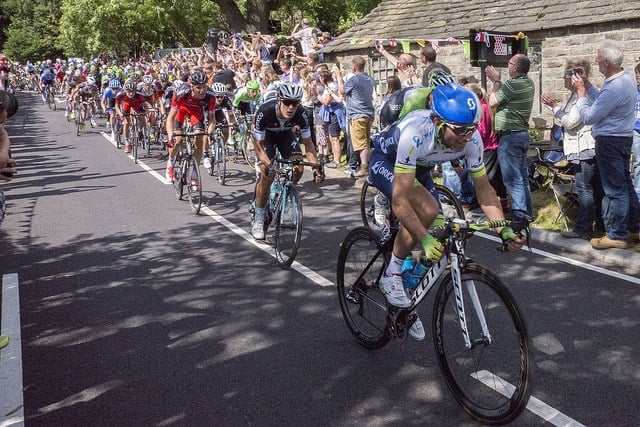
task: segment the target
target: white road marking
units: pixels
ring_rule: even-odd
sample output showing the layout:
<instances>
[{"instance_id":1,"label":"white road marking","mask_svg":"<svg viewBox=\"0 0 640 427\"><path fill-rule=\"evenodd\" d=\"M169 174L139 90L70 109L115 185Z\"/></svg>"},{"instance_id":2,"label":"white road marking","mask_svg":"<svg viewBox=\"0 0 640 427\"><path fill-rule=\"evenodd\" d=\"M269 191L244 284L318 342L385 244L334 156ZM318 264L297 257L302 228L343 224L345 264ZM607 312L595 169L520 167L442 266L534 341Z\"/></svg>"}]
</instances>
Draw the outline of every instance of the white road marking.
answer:
<instances>
[{"instance_id":1,"label":"white road marking","mask_svg":"<svg viewBox=\"0 0 640 427\"><path fill-rule=\"evenodd\" d=\"M584 425L573 419L536 398L531 396L527 405L527 409L544 420L556 426L573 427L585 427ZM473 377L488 387L507 397L514 393L515 387L503 379L486 370L481 370L472 374ZM494 387L495 382L499 382L503 389L499 390Z\"/></svg>"},{"instance_id":2,"label":"white road marking","mask_svg":"<svg viewBox=\"0 0 640 427\"><path fill-rule=\"evenodd\" d=\"M0 427L11 426L23 426L24 424L22 355L19 298L19 282L17 273L2 275L2 329L0 334L9 337L9 344L4 348L0 350L0 397Z\"/></svg>"},{"instance_id":3,"label":"white road marking","mask_svg":"<svg viewBox=\"0 0 640 427\"><path fill-rule=\"evenodd\" d=\"M556 254L533 248L530 249L525 247L522 250L531 252L532 253L576 266L618 279L626 281L635 284L640 284L640 277L636 277L613 271L607 270L607 269L583 262L575 260ZM496 236L480 232L475 235L500 243L501 243L501 239Z\"/></svg>"}]
</instances>

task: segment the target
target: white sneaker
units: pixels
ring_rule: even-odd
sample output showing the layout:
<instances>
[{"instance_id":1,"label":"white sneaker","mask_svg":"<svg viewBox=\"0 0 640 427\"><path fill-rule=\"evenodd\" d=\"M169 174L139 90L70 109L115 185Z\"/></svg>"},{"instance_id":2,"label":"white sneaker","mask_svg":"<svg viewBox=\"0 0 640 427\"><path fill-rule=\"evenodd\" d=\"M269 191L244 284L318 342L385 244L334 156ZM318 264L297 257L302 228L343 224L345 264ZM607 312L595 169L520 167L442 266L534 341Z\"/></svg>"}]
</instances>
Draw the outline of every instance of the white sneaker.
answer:
<instances>
[{"instance_id":1,"label":"white sneaker","mask_svg":"<svg viewBox=\"0 0 640 427\"><path fill-rule=\"evenodd\" d=\"M204 167L207 169L211 169L212 167L211 159L208 157L204 157L203 162Z\"/></svg>"},{"instance_id":2,"label":"white sneaker","mask_svg":"<svg viewBox=\"0 0 640 427\"><path fill-rule=\"evenodd\" d=\"M253 224L252 223L251 233L255 240L265 240L264 223L264 219L260 218L255 218Z\"/></svg>"},{"instance_id":3,"label":"white sneaker","mask_svg":"<svg viewBox=\"0 0 640 427\"><path fill-rule=\"evenodd\" d=\"M421 341L425 339L425 331L422 323L419 317L416 317L416 319L412 325L409 330L409 335L416 340Z\"/></svg>"},{"instance_id":4,"label":"white sneaker","mask_svg":"<svg viewBox=\"0 0 640 427\"><path fill-rule=\"evenodd\" d=\"M98 127L97 126L97 124L94 118L90 118L90 124L92 128Z\"/></svg>"},{"instance_id":5,"label":"white sneaker","mask_svg":"<svg viewBox=\"0 0 640 427\"><path fill-rule=\"evenodd\" d=\"M374 219L377 225L381 226L387 222L388 214L388 200L381 192L374 197Z\"/></svg>"},{"instance_id":6,"label":"white sneaker","mask_svg":"<svg viewBox=\"0 0 640 427\"><path fill-rule=\"evenodd\" d=\"M383 276L380 281L379 286L385 297L388 303L397 307L405 308L411 306L411 301L406 295L403 284L403 279L401 275L393 275L389 276Z\"/></svg>"}]
</instances>

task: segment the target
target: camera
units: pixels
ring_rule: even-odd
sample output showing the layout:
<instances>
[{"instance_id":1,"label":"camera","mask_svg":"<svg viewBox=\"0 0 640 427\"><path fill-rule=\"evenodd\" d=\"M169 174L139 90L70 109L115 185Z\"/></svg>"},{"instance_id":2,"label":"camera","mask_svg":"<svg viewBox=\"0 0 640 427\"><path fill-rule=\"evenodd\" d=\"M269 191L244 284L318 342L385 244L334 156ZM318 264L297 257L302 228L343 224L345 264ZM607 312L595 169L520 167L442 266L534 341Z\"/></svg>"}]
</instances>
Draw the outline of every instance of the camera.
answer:
<instances>
[{"instance_id":1,"label":"camera","mask_svg":"<svg viewBox=\"0 0 640 427\"><path fill-rule=\"evenodd\" d=\"M584 69L579 67L573 69L572 72L573 75L584 76Z\"/></svg>"}]
</instances>

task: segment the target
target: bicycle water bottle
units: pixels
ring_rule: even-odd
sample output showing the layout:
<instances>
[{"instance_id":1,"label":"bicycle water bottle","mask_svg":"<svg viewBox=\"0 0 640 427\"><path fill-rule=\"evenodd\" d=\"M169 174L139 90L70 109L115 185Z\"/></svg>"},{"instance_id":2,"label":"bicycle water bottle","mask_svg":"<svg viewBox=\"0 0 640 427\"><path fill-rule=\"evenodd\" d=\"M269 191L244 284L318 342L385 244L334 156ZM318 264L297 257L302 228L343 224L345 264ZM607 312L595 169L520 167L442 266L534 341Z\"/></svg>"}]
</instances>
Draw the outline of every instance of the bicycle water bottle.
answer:
<instances>
[{"instance_id":1,"label":"bicycle water bottle","mask_svg":"<svg viewBox=\"0 0 640 427\"><path fill-rule=\"evenodd\" d=\"M405 288L414 289L417 287L431 267L432 267L433 263L421 257L421 260L416 262L412 260L413 268L411 269L404 270L404 263L403 266L403 284ZM407 263L407 260L404 261Z\"/></svg>"}]
</instances>

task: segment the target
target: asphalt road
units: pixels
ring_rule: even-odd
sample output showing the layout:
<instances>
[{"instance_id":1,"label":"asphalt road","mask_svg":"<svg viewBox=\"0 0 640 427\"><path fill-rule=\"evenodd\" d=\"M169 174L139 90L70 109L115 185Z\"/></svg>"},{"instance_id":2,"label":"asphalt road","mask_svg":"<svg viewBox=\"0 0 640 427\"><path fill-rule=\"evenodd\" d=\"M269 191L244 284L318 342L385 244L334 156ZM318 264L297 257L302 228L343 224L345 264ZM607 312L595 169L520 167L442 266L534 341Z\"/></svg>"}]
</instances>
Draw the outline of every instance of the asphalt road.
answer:
<instances>
[{"instance_id":1,"label":"asphalt road","mask_svg":"<svg viewBox=\"0 0 640 427\"><path fill-rule=\"evenodd\" d=\"M448 393L435 359L430 331L433 296L429 296L419 310L428 333L425 342L392 341L381 350L369 351L359 346L348 332L341 315L334 284L338 245L349 230L358 225L358 191L349 178L334 176L317 187L306 173L301 186L305 217L303 240L296 262L289 272L277 268L271 247L254 243L249 234L249 206L253 188L252 173L246 166L234 165L226 187L206 175L203 185L208 208L199 217L191 213L186 201L176 201L172 187L163 182L164 164L157 153L137 166L96 129L77 137L61 111L52 112L33 95L20 94L21 110L8 126L20 174L5 188L10 209L0 235L0 273L19 276L24 412L26 425L475 425ZM515 425L636 425L640 415L637 398L640 392L640 345L638 341L638 284L622 275L608 275L544 252L497 253L496 242L476 235L468 245L474 260L495 269L512 290L526 317L534 346L534 397L544 403L534 412L527 410Z\"/></svg>"}]
</instances>

